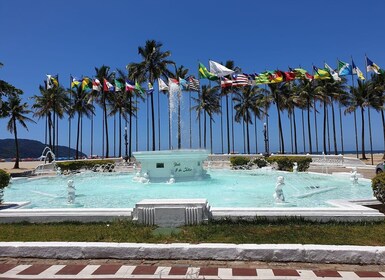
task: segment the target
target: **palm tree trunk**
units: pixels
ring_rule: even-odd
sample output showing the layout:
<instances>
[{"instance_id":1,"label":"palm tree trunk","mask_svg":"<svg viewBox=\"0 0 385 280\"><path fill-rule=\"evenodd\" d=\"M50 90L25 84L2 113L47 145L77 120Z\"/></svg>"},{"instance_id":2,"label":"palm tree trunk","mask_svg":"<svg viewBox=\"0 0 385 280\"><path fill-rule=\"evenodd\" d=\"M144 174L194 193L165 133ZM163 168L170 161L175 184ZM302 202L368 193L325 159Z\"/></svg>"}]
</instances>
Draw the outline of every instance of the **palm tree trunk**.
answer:
<instances>
[{"instance_id":1,"label":"palm tree trunk","mask_svg":"<svg viewBox=\"0 0 385 280\"><path fill-rule=\"evenodd\" d=\"M221 117L220 115L221 125L220 123L221 127L220 131L221 135L221 150L222 154L224 153L224 149L223 132L223 104L222 106L223 100L223 96L221 95L220 101L221 113L220 111Z\"/></svg>"},{"instance_id":2,"label":"palm tree trunk","mask_svg":"<svg viewBox=\"0 0 385 280\"><path fill-rule=\"evenodd\" d=\"M198 134L199 140L198 138L199 144L199 148L202 148L201 133L201 112L198 112Z\"/></svg>"},{"instance_id":3,"label":"palm tree trunk","mask_svg":"<svg viewBox=\"0 0 385 280\"><path fill-rule=\"evenodd\" d=\"M290 136L291 150L292 155L293 153L293 149L294 151L293 146L293 126L292 117L292 113L289 111L288 115L290 124Z\"/></svg>"},{"instance_id":4,"label":"palm tree trunk","mask_svg":"<svg viewBox=\"0 0 385 280\"><path fill-rule=\"evenodd\" d=\"M227 153L230 154L230 138L229 121L229 112L228 105L229 107L228 100L228 94L226 94L226 118L227 122L226 120L227 130ZM385 134L384 135L384 140L385 138ZM385 133L385 131L383 132Z\"/></svg>"},{"instance_id":5,"label":"palm tree trunk","mask_svg":"<svg viewBox=\"0 0 385 280\"><path fill-rule=\"evenodd\" d=\"M354 118L355 134L356 150L356 154L357 158L359 158L358 145L358 135L357 122L356 109L354 109Z\"/></svg>"},{"instance_id":6,"label":"palm tree trunk","mask_svg":"<svg viewBox=\"0 0 385 280\"><path fill-rule=\"evenodd\" d=\"M316 100L314 100L314 118L315 132L316 148L317 155L319 153L318 142L318 134L317 117Z\"/></svg>"},{"instance_id":7,"label":"palm tree trunk","mask_svg":"<svg viewBox=\"0 0 385 280\"><path fill-rule=\"evenodd\" d=\"M371 160L371 164L374 165L373 156L373 152L372 137L371 122L371 118L370 109L368 106L368 117L369 133L370 144Z\"/></svg>"},{"instance_id":8,"label":"palm tree trunk","mask_svg":"<svg viewBox=\"0 0 385 280\"><path fill-rule=\"evenodd\" d=\"M381 110L381 115L383 127L383 132L384 140L383 138L384 144L384 152L383 159L385 159L385 121L384 110Z\"/></svg>"},{"instance_id":9,"label":"palm tree trunk","mask_svg":"<svg viewBox=\"0 0 385 280\"><path fill-rule=\"evenodd\" d=\"M361 147L362 151L361 151L362 153L362 159L367 159L365 153L365 132L364 123L365 125L364 120L364 109L365 108L361 107L361 117L362 129L361 138L362 136L361 142L362 140L362 149Z\"/></svg>"},{"instance_id":10,"label":"palm tree trunk","mask_svg":"<svg viewBox=\"0 0 385 280\"><path fill-rule=\"evenodd\" d=\"M169 150L171 150L171 106L170 101L171 103L170 94L169 92L168 97L168 134Z\"/></svg>"},{"instance_id":11,"label":"palm tree trunk","mask_svg":"<svg viewBox=\"0 0 385 280\"><path fill-rule=\"evenodd\" d=\"M293 120L294 136L294 150L295 154L298 154L297 136L296 121L295 115L295 111L293 111Z\"/></svg>"},{"instance_id":12,"label":"palm tree trunk","mask_svg":"<svg viewBox=\"0 0 385 280\"><path fill-rule=\"evenodd\" d=\"M280 110L278 102L276 102L277 111L278 115L278 122L280 138L280 143L281 149L280 153L284 154L285 152L284 144L283 133L281 119Z\"/></svg>"},{"instance_id":13,"label":"palm tree trunk","mask_svg":"<svg viewBox=\"0 0 385 280\"><path fill-rule=\"evenodd\" d=\"M150 94L151 100L151 112L152 128L152 151L155 151L155 118L154 114L155 116L154 107L154 102L153 93ZM154 82L150 83L153 84L153 83Z\"/></svg>"},{"instance_id":14,"label":"palm tree trunk","mask_svg":"<svg viewBox=\"0 0 385 280\"><path fill-rule=\"evenodd\" d=\"M301 114L302 128L303 144L303 150L305 154L306 152L306 148L305 133L304 115L303 109L301 109Z\"/></svg>"},{"instance_id":15,"label":"palm tree trunk","mask_svg":"<svg viewBox=\"0 0 385 280\"><path fill-rule=\"evenodd\" d=\"M16 152L16 157L14 167L14 169L19 169L19 163L20 159L19 150L18 140L17 133L16 118L14 117L12 118L13 123L14 133L15 144Z\"/></svg>"},{"instance_id":16,"label":"palm tree trunk","mask_svg":"<svg viewBox=\"0 0 385 280\"><path fill-rule=\"evenodd\" d=\"M324 111L323 128L323 153L326 154L327 154L326 136L327 132L327 107L326 100L324 100Z\"/></svg>"},{"instance_id":17,"label":"palm tree trunk","mask_svg":"<svg viewBox=\"0 0 385 280\"><path fill-rule=\"evenodd\" d=\"M243 120L242 124L243 134L243 153L246 154L246 145L245 141L246 143L245 130L245 123Z\"/></svg>"},{"instance_id":18,"label":"palm tree trunk","mask_svg":"<svg viewBox=\"0 0 385 280\"><path fill-rule=\"evenodd\" d=\"M104 96L103 103L104 116L105 128L105 132L106 146L106 150L105 157L108 158L109 156L109 146L108 129L108 123L107 114L106 101Z\"/></svg>"},{"instance_id":19,"label":"palm tree trunk","mask_svg":"<svg viewBox=\"0 0 385 280\"><path fill-rule=\"evenodd\" d=\"M327 110L327 128L328 144L328 154L330 154L330 133L329 124L329 120L328 107Z\"/></svg>"},{"instance_id":20,"label":"palm tree trunk","mask_svg":"<svg viewBox=\"0 0 385 280\"><path fill-rule=\"evenodd\" d=\"M340 131L341 143L341 147L342 155L344 155L344 145L343 132L342 117L342 113L341 104L339 104L339 111L340 127Z\"/></svg>"},{"instance_id":21,"label":"palm tree trunk","mask_svg":"<svg viewBox=\"0 0 385 280\"><path fill-rule=\"evenodd\" d=\"M204 110L204 121L203 119L204 125L204 147L206 150L207 145L206 147L206 113Z\"/></svg>"},{"instance_id":22,"label":"palm tree trunk","mask_svg":"<svg viewBox=\"0 0 385 280\"><path fill-rule=\"evenodd\" d=\"M212 121L213 123L211 116L210 117L210 153L213 154L213 144L212 129Z\"/></svg>"},{"instance_id":23,"label":"palm tree trunk","mask_svg":"<svg viewBox=\"0 0 385 280\"><path fill-rule=\"evenodd\" d=\"M77 135L76 150L75 158L78 159L79 157L79 150L80 134L80 130L81 116L79 113L78 117L77 130Z\"/></svg>"},{"instance_id":24,"label":"palm tree trunk","mask_svg":"<svg viewBox=\"0 0 385 280\"><path fill-rule=\"evenodd\" d=\"M179 90L178 97L178 103L177 114L178 112L177 126L178 148L179 149L181 149L181 93Z\"/></svg>"},{"instance_id":25,"label":"palm tree trunk","mask_svg":"<svg viewBox=\"0 0 385 280\"><path fill-rule=\"evenodd\" d=\"M334 102L331 102L332 119L333 136L334 144L334 153L335 155L339 154L337 152L338 149L337 148L336 129L335 118L334 106Z\"/></svg>"},{"instance_id":26,"label":"palm tree trunk","mask_svg":"<svg viewBox=\"0 0 385 280\"><path fill-rule=\"evenodd\" d=\"M247 154L250 154L250 148L249 133L249 123L247 119L246 122L246 138L247 150Z\"/></svg>"},{"instance_id":27,"label":"palm tree trunk","mask_svg":"<svg viewBox=\"0 0 385 280\"><path fill-rule=\"evenodd\" d=\"M52 133L51 135L52 131L51 129L52 125L51 114L50 112L48 115L48 135L49 147L51 150L51 152L53 148L52 143ZM51 154L49 154L48 159L50 163L53 159Z\"/></svg>"},{"instance_id":28,"label":"palm tree trunk","mask_svg":"<svg viewBox=\"0 0 385 280\"><path fill-rule=\"evenodd\" d=\"M234 119L233 112L234 108L233 103L234 105L233 100L233 98L231 98L231 122L232 138L232 151L235 152L235 147L234 132Z\"/></svg>"},{"instance_id":29,"label":"palm tree trunk","mask_svg":"<svg viewBox=\"0 0 385 280\"><path fill-rule=\"evenodd\" d=\"M122 146L121 139L122 141L121 136L121 130L122 132L121 125L121 119L122 113L120 109L119 116L119 146L118 157L121 157L122 156L121 149L121 144Z\"/></svg>"},{"instance_id":30,"label":"palm tree trunk","mask_svg":"<svg viewBox=\"0 0 385 280\"><path fill-rule=\"evenodd\" d=\"M310 98L308 98L307 103L307 114L308 130L309 146L309 151L311 155L312 153L312 141L311 132L310 115Z\"/></svg>"},{"instance_id":31,"label":"palm tree trunk","mask_svg":"<svg viewBox=\"0 0 385 280\"><path fill-rule=\"evenodd\" d=\"M258 148L257 133L257 117L258 116L254 115L254 125L255 141L255 154L258 154Z\"/></svg>"}]
</instances>

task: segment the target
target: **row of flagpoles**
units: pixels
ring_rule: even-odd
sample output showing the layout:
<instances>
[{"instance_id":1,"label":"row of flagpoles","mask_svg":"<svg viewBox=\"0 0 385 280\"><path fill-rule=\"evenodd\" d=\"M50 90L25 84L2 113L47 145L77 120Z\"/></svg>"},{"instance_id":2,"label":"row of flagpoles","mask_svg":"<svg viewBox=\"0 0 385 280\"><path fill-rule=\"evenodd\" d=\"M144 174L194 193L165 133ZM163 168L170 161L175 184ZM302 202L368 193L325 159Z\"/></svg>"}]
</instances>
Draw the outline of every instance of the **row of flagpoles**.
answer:
<instances>
[{"instance_id":1,"label":"row of flagpoles","mask_svg":"<svg viewBox=\"0 0 385 280\"><path fill-rule=\"evenodd\" d=\"M332 79L336 81L341 81L341 77L351 75L357 75L359 79L365 80L363 73L355 64L353 60L351 64L338 60L338 65L336 70L325 63L323 68L319 68L313 65L313 73L311 74L303 68L291 68L287 71L276 70L250 74L242 73L238 73L210 59L209 63L210 71L201 63L199 63L198 74L199 78L220 82L222 88L276 83L287 82L300 79L305 79L310 81L315 80ZM117 79L113 81L109 81L105 78L101 83L98 78L92 79L85 77L80 80L71 76L71 88L81 86L84 91L88 90L110 92L130 91L135 90L142 94L146 93L150 95L153 91L153 87L149 82L147 90L143 89L137 81L134 82L127 79L124 81ZM168 78L168 84L160 78L158 78L159 91L169 91L169 83L174 83L179 85L181 89L191 91L200 91L200 81L191 75L186 79L180 78L178 79ZM385 73L381 68L366 56L366 72ZM46 85L47 89L53 88L58 85L58 76L48 75Z\"/></svg>"}]
</instances>

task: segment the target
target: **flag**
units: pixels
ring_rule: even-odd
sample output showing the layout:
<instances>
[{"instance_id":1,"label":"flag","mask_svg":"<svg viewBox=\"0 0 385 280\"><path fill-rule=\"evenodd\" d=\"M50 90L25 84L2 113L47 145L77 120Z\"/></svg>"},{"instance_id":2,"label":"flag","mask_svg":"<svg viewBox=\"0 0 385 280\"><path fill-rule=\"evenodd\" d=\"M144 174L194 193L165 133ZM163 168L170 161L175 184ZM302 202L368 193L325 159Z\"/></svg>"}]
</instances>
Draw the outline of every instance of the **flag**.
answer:
<instances>
[{"instance_id":1,"label":"flag","mask_svg":"<svg viewBox=\"0 0 385 280\"><path fill-rule=\"evenodd\" d=\"M125 83L125 87L126 91L133 91L135 89L135 85L132 81L128 80L126 80Z\"/></svg>"},{"instance_id":2,"label":"flag","mask_svg":"<svg viewBox=\"0 0 385 280\"><path fill-rule=\"evenodd\" d=\"M121 92L123 88L123 83L120 81L115 79L115 92Z\"/></svg>"},{"instance_id":3,"label":"flag","mask_svg":"<svg viewBox=\"0 0 385 280\"><path fill-rule=\"evenodd\" d=\"M148 95L152 94L154 91L152 84L149 82L148 83L148 88L146 92Z\"/></svg>"},{"instance_id":4,"label":"flag","mask_svg":"<svg viewBox=\"0 0 385 280\"><path fill-rule=\"evenodd\" d=\"M210 68L210 72L214 74L219 77L221 77L229 75L233 73L234 73L234 71L214 61L210 60L209 63Z\"/></svg>"},{"instance_id":5,"label":"flag","mask_svg":"<svg viewBox=\"0 0 385 280\"><path fill-rule=\"evenodd\" d=\"M256 85L261 84L266 84L270 83L269 74L270 73L265 72L263 73L257 74L255 78L255 81Z\"/></svg>"},{"instance_id":6,"label":"flag","mask_svg":"<svg viewBox=\"0 0 385 280\"><path fill-rule=\"evenodd\" d=\"M294 72L292 71L286 71L288 72L283 72L284 74L284 80L286 81L290 81L295 80L296 76Z\"/></svg>"},{"instance_id":7,"label":"flag","mask_svg":"<svg viewBox=\"0 0 385 280\"><path fill-rule=\"evenodd\" d=\"M362 72L361 71L355 64L353 60L352 61L352 73L353 75L357 75L359 79L364 80L365 80L365 77L364 77Z\"/></svg>"},{"instance_id":8,"label":"flag","mask_svg":"<svg viewBox=\"0 0 385 280\"><path fill-rule=\"evenodd\" d=\"M114 86L108 81L104 78L103 91L105 92L109 92L107 91L113 92L114 90Z\"/></svg>"},{"instance_id":9,"label":"flag","mask_svg":"<svg viewBox=\"0 0 385 280\"><path fill-rule=\"evenodd\" d=\"M271 75L269 75L270 83L278 83L283 82L283 76L281 71L278 70L272 73L268 73Z\"/></svg>"},{"instance_id":10,"label":"flag","mask_svg":"<svg viewBox=\"0 0 385 280\"><path fill-rule=\"evenodd\" d=\"M218 80L218 77L214 74L208 71L206 67L201 63L199 63L199 68L198 70L199 74L199 78L203 78L208 79L212 81Z\"/></svg>"},{"instance_id":11,"label":"flag","mask_svg":"<svg viewBox=\"0 0 385 280\"><path fill-rule=\"evenodd\" d=\"M313 69L315 73L314 78L315 79L330 79L330 75L329 72L323 69L320 69L315 66L313 66Z\"/></svg>"},{"instance_id":12,"label":"flag","mask_svg":"<svg viewBox=\"0 0 385 280\"><path fill-rule=\"evenodd\" d=\"M160 78L158 78L158 83L159 91L168 91L169 89L168 85Z\"/></svg>"},{"instance_id":13,"label":"flag","mask_svg":"<svg viewBox=\"0 0 385 280\"><path fill-rule=\"evenodd\" d=\"M233 81L230 79L223 77L221 77L221 88L225 88L230 87L233 85Z\"/></svg>"},{"instance_id":14,"label":"flag","mask_svg":"<svg viewBox=\"0 0 385 280\"><path fill-rule=\"evenodd\" d=\"M334 81L341 81L341 79L336 71L330 67L326 62L325 65L325 69L329 72L332 77L333 77Z\"/></svg>"},{"instance_id":15,"label":"flag","mask_svg":"<svg viewBox=\"0 0 385 280\"><path fill-rule=\"evenodd\" d=\"M101 84L99 80L98 79L94 79L92 82L92 89L95 91L101 91Z\"/></svg>"},{"instance_id":16,"label":"flag","mask_svg":"<svg viewBox=\"0 0 385 280\"><path fill-rule=\"evenodd\" d=\"M82 83L82 90L84 91L92 89L89 87L90 79L88 77L84 77L86 78L83 78Z\"/></svg>"},{"instance_id":17,"label":"flag","mask_svg":"<svg viewBox=\"0 0 385 280\"><path fill-rule=\"evenodd\" d=\"M233 82L232 86L247 86L249 84L248 81L248 77L246 75L242 74L233 74L232 76Z\"/></svg>"},{"instance_id":18,"label":"flag","mask_svg":"<svg viewBox=\"0 0 385 280\"><path fill-rule=\"evenodd\" d=\"M352 69L351 65L350 65L347 63L343 62L339 60L338 61L338 72L339 76L352 75Z\"/></svg>"},{"instance_id":19,"label":"flag","mask_svg":"<svg viewBox=\"0 0 385 280\"><path fill-rule=\"evenodd\" d=\"M179 78L179 83L181 90L188 90L188 84L186 80L182 78Z\"/></svg>"},{"instance_id":20,"label":"flag","mask_svg":"<svg viewBox=\"0 0 385 280\"><path fill-rule=\"evenodd\" d=\"M200 87L199 80L194 78L194 76L190 76L188 79L188 87L190 91L194 91L198 92L200 91Z\"/></svg>"},{"instance_id":21,"label":"flag","mask_svg":"<svg viewBox=\"0 0 385 280\"><path fill-rule=\"evenodd\" d=\"M380 74L380 69L381 71L380 67L373 62L367 57L366 58L367 72L373 71L374 72L377 74Z\"/></svg>"},{"instance_id":22,"label":"flag","mask_svg":"<svg viewBox=\"0 0 385 280\"><path fill-rule=\"evenodd\" d=\"M80 84L80 81L79 81L74 77L71 76L71 88L76 87Z\"/></svg>"},{"instance_id":23,"label":"flag","mask_svg":"<svg viewBox=\"0 0 385 280\"><path fill-rule=\"evenodd\" d=\"M137 90L140 94L144 95L145 91L144 93L144 90L136 80L135 85L135 90Z\"/></svg>"},{"instance_id":24,"label":"flag","mask_svg":"<svg viewBox=\"0 0 385 280\"><path fill-rule=\"evenodd\" d=\"M47 89L51 89L55 87L58 87L59 83L58 82L58 76L54 77L55 76L49 75L47 73L46 87Z\"/></svg>"}]
</instances>

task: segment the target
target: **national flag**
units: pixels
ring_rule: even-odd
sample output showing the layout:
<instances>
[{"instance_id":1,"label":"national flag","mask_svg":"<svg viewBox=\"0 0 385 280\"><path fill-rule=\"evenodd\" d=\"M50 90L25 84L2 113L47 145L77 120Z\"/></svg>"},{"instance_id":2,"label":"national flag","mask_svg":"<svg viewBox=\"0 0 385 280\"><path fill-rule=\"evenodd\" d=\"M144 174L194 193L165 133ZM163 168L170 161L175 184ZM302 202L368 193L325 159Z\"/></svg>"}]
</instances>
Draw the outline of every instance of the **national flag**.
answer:
<instances>
[{"instance_id":1,"label":"national flag","mask_svg":"<svg viewBox=\"0 0 385 280\"><path fill-rule=\"evenodd\" d=\"M345 62L338 60L338 72L339 76L352 75L352 69L351 65Z\"/></svg>"},{"instance_id":2,"label":"national flag","mask_svg":"<svg viewBox=\"0 0 385 280\"><path fill-rule=\"evenodd\" d=\"M146 92L148 95L152 94L154 91L153 85L149 82L148 83L148 88Z\"/></svg>"},{"instance_id":3,"label":"national flag","mask_svg":"<svg viewBox=\"0 0 385 280\"><path fill-rule=\"evenodd\" d=\"M200 87L199 80L194 78L194 76L190 76L188 79L188 88L190 91L194 91L198 92L200 91Z\"/></svg>"},{"instance_id":4,"label":"national flag","mask_svg":"<svg viewBox=\"0 0 385 280\"><path fill-rule=\"evenodd\" d=\"M283 76L281 71L278 70L272 73L270 73L270 78L269 76L270 82L271 83L278 83L283 82Z\"/></svg>"},{"instance_id":5,"label":"national flag","mask_svg":"<svg viewBox=\"0 0 385 280\"><path fill-rule=\"evenodd\" d=\"M313 69L315 73L314 75L314 79L330 79L330 75L329 72L323 69L320 69L315 66L313 66Z\"/></svg>"},{"instance_id":6,"label":"national flag","mask_svg":"<svg viewBox=\"0 0 385 280\"><path fill-rule=\"evenodd\" d=\"M158 78L158 83L159 91L168 91L169 89L168 85L160 78Z\"/></svg>"},{"instance_id":7,"label":"national flag","mask_svg":"<svg viewBox=\"0 0 385 280\"><path fill-rule=\"evenodd\" d=\"M353 60L352 61L352 73L353 75L357 75L359 79L364 80L365 80L365 78L363 74L360 69L356 66Z\"/></svg>"},{"instance_id":8,"label":"national flag","mask_svg":"<svg viewBox=\"0 0 385 280\"><path fill-rule=\"evenodd\" d=\"M108 81L104 78L103 91L105 92L109 92L107 91L113 92L114 90L114 86Z\"/></svg>"},{"instance_id":9,"label":"national flag","mask_svg":"<svg viewBox=\"0 0 385 280\"><path fill-rule=\"evenodd\" d=\"M242 74L233 74L232 77L233 82L232 86L247 86L249 84L248 77L246 75Z\"/></svg>"},{"instance_id":10,"label":"national flag","mask_svg":"<svg viewBox=\"0 0 385 280\"><path fill-rule=\"evenodd\" d=\"M377 74L380 74L380 70L381 70L379 66L373 62L367 57L366 58L367 72L373 71L374 72Z\"/></svg>"},{"instance_id":11,"label":"national flag","mask_svg":"<svg viewBox=\"0 0 385 280\"><path fill-rule=\"evenodd\" d=\"M181 90L188 90L188 83L185 79L181 78L179 78L179 83Z\"/></svg>"},{"instance_id":12,"label":"national flag","mask_svg":"<svg viewBox=\"0 0 385 280\"><path fill-rule=\"evenodd\" d=\"M47 73L46 87L47 89L51 89L55 87L58 87L59 83L58 82L58 76L54 77L55 76L49 75Z\"/></svg>"},{"instance_id":13,"label":"national flag","mask_svg":"<svg viewBox=\"0 0 385 280\"><path fill-rule=\"evenodd\" d=\"M129 91L133 91L135 89L135 85L132 81L128 80L126 80L125 83L125 88L127 92Z\"/></svg>"},{"instance_id":14,"label":"national flag","mask_svg":"<svg viewBox=\"0 0 385 280\"><path fill-rule=\"evenodd\" d=\"M294 72L292 71L287 71L282 73L284 73L284 80L286 81L290 81L295 80L296 76Z\"/></svg>"},{"instance_id":15,"label":"national flag","mask_svg":"<svg viewBox=\"0 0 385 280\"><path fill-rule=\"evenodd\" d=\"M77 78L71 76L71 88L76 87L81 83L79 82L81 81L77 80Z\"/></svg>"},{"instance_id":16,"label":"national flag","mask_svg":"<svg viewBox=\"0 0 385 280\"><path fill-rule=\"evenodd\" d=\"M208 79L212 81L218 80L218 77L214 74L208 71L206 67L201 63L199 63L199 68L198 70L199 74L199 78L203 78Z\"/></svg>"},{"instance_id":17,"label":"national flag","mask_svg":"<svg viewBox=\"0 0 385 280\"><path fill-rule=\"evenodd\" d=\"M135 90L136 90L142 95L146 94L145 93L144 89L140 86L140 85L136 80L135 85Z\"/></svg>"},{"instance_id":18,"label":"national flag","mask_svg":"<svg viewBox=\"0 0 385 280\"><path fill-rule=\"evenodd\" d=\"M116 79L115 80L115 92L121 92L124 86L122 82Z\"/></svg>"},{"instance_id":19,"label":"national flag","mask_svg":"<svg viewBox=\"0 0 385 280\"><path fill-rule=\"evenodd\" d=\"M98 79L94 79L92 82L92 89L95 91L99 91L97 92L101 91L101 84L99 80Z\"/></svg>"},{"instance_id":20,"label":"national flag","mask_svg":"<svg viewBox=\"0 0 385 280\"><path fill-rule=\"evenodd\" d=\"M334 81L341 81L341 79L336 71L330 67L326 62L325 65L325 69L329 72L332 77L333 77Z\"/></svg>"},{"instance_id":21,"label":"national flag","mask_svg":"<svg viewBox=\"0 0 385 280\"><path fill-rule=\"evenodd\" d=\"M83 78L82 83L82 90L84 91L92 89L89 87L90 79L88 77L84 77L86 78Z\"/></svg>"},{"instance_id":22,"label":"national flag","mask_svg":"<svg viewBox=\"0 0 385 280\"><path fill-rule=\"evenodd\" d=\"M269 74L270 73L265 72L263 73L257 74L255 78L255 81L256 85L261 84L266 84L270 83Z\"/></svg>"},{"instance_id":23,"label":"national flag","mask_svg":"<svg viewBox=\"0 0 385 280\"><path fill-rule=\"evenodd\" d=\"M214 61L210 60L209 63L210 68L210 72L214 74L219 77L221 77L229 75L233 73L234 73L234 71Z\"/></svg>"},{"instance_id":24,"label":"national flag","mask_svg":"<svg viewBox=\"0 0 385 280\"><path fill-rule=\"evenodd\" d=\"M225 77L221 77L221 88L225 88L230 87L233 85L233 81L232 80Z\"/></svg>"}]
</instances>

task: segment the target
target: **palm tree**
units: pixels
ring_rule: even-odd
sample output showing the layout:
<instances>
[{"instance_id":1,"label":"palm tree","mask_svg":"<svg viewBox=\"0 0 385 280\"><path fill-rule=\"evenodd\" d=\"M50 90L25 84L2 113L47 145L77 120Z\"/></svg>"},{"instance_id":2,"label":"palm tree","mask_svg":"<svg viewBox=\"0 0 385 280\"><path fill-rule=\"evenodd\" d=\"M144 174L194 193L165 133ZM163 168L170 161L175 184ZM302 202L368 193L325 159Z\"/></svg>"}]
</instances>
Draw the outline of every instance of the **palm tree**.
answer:
<instances>
[{"instance_id":1,"label":"palm tree","mask_svg":"<svg viewBox=\"0 0 385 280\"><path fill-rule=\"evenodd\" d=\"M380 102L381 106L379 106L379 110L381 111L381 116L383 127L383 133L384 149L385 151L385 121L384 108L383 104L385 103L385 72L382 72L382 73L372 76L373 89L375 93L378 97L378 101ZM385 159L385 153L384 151L383 159Z\"/></svg>"},{"instance_id":2,"label":"palm tree","mask_svg":"<svg viewBox=\"0 0 385 280\"><path fill-rule=\"evenodd\" d=\"M211 150L212 148L212 126L213 118L214 114L220 112L220 99L217 87L212 87L205 85L202 86L202 91L198 94L198 98L192 98L197 104L191 108L197 112L197 119L199 119L200 114L203 113L204 119L204 148L207 148L206 141L207 137L206 136L206 116L209 116L210 120L210 134Z\"/></svg>"},{"instance_id":3,"label":"palm tree","mask_svg":"<svg viewBox=\"0 0 385 280\"><path fill-rule=\"evenodd\" d=\"M351 87L351 94L347 109L344 111L347 113L351 113L355 111L358 107L361 111L361 141L362 141L361 145L362 159L367 159L365 153L365 120L364 113L365 107L369 106L368 105L367 100L368 98L371 94L371 89L370 82L367 82L359 80L358 81L357 87Z\"/></svg>"},{"instance_id":4,"label":"palm tree","mask_svg":"<svg viewBox=\"0 0 385 280\"><path fill-rule=\"evenodd\" d=\"M236 112L235 117L235 122L240 122L242 119L246 126L246 149L248 154L250 154L249 128L249 124L252 124L252 113L260 120L264 114L263 108L265 107L264 102L265 99L262 93L264 90L256 86L244 86L240 91L236 92L233 98L235 104L234 108Z\"/></svg>"},{"instance_id":5,"label":"palm tree","mask_svg":"<svg viewBox=\"0 0 385 280\"><path fill-rule=\"evenodd\" d=\"M130 63L127 68L131 75L137 79L139 83L140 82L148 81L153 85L155 80L161 77L162 75L170 77L173 74L166 68L170 65L176 65L173 61L166 59L171 55L170 51L161 52L161 48L163 44L154 40L147 40L144 47L138 47L138 54L142 57L142 62L138 63ZM152 131L152 150L155 151L155 128L154 105L153 94L151 94L151 109Z\"/></svg>"},{"instance_id":6,"label":"palm tree","mask_svg":"<svg viewBox=\"0 0 385 280\"><path fill-rule=\"evenodd\" d=\"M77 126L77 133L76 152L75 156L77 160L79 157L79 140L82 133L81 128L81 121L84 115L89 119L94 113L95 108L92 103L92 95L79 84L79 85L69 89L69 92L72 97L71 100L71 109L69 110L69 114L71 118L76 114L78 115Z\"/></svg>"},{"instance_id":7,"label":"palm tree","mask_svg":"<svg viewBox=\"0 0 385 280\"><path fill-rule=\"evenodd\" d=\"M34 103L31 109L34 109L34 117L38 117L38 119L45 117L47 118L48 125L49 143L49 148L54 152L55 126L53 118L53 113L55 113L58 118L63 119L64 115L69 109L69 98L66 92L62 86L57 87L48 89L40 85L39 87L40 95L33 95Z\"/></svg>"},{"instance_id":8,"label":"palm tree","mask_svg":"<svg viewBox=\"0 0 385 280\"><path fill-rule=\"evenodd\" d=\"M104 134L105 132L106 146L105 157L108 158L109 156L109 148L108 125L108 119L107 104L111 101L113 94L110 93L108 89L106 91L103 85L101 92L93 91L92 95L96 97L96 100L102 108L103 110L104 127L103 138L104 141ZM112 83L114 78L114 73L110 73L110 67L108 66L103 65L99 68L95 67L95 71L96 73L95 77L104 85L105 81L106 82ZM103 144L103 151L104 149L104 142Z\"/></svg>"},{"instance_id":9,"label":"palm tree","mask_svg":"<svg viewBox=\"0 0 385 280\"><path fill-rule=\"evenodd\" d=\"M20 159L19 152L18 138L17 131L17 123L18 123L28 130L26 123L26 121L35 122L30 118L25 115L33 112L27 109L29 104L25 103L21 104L21 98L17 95L13 94L9 96L8 101L6 105L8 113L9 120L7 124L7 130L14 134L15 143L16 151L16 158L14 166L14 170L19 168L19 163Z\"/></svg>"},{"instance_id":10,"label":"palm tree","mask_svg":"<svg viewBox=\"0 0 385 280\"><path fill-rule=\"evenodd\" d=\"M284 141L282 125L281 116L280 112L284 110L286 107L286 98L283 97L287 94L284 93L290 92L290 89L287 83L274 83L272 84L268 84L268 86L270 90L270 97L265 101L271 103L269 102L275 103L277 109L278 119L278 124L280 143L280 153L285 154Z\"/></svg>"}]
</instances>

